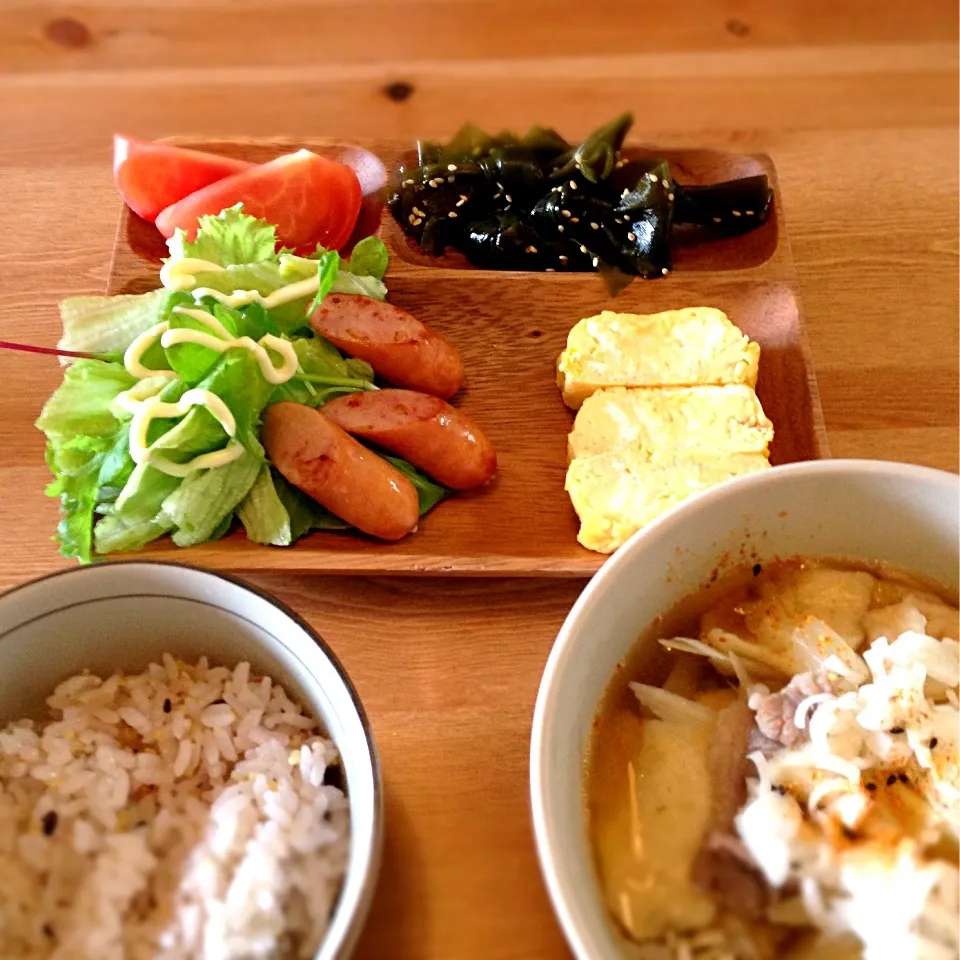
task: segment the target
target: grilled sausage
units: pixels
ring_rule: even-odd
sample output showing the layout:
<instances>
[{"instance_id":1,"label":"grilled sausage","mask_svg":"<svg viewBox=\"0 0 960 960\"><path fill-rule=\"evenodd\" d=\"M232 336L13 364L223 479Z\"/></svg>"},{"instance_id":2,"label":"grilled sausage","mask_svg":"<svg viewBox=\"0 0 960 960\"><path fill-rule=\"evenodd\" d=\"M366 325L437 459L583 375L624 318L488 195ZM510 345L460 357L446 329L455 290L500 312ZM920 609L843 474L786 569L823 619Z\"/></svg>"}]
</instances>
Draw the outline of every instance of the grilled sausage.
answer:
<instances>
[{"instance_id":1,"label":"grilled sausage","mask_svg":"<svg viewBox=\"0 0 960 960\"><path fill-rule=\"evenodd\" d=\"M408 390L385 389L374 392L354 393L329 401L323 408L324 415L347 432L384 447L419 467L443 485L460 491L490 482L496 472L497 460L493 447L481 431L465 414L436 397Z\"/></svg>"},{"instance_id":2,"label":"grilled sausage","mask_svg":"<svg viewBox=\"0 0 960 960\"><path fill-rule=\"evenodd\" d=\"M300 404L284 401L269 406L264 413L262 439L271 461L284 477L343 520L364 532L383 540L398 540L414 530L419 520L419 499L413 484L391 465L369 450L316 410Z\"/></svg>"},{"instance_id":3,"label":"grilled sausage","mask_svg":"<svg viewBox=\"0 0 960 960\"><path fill-rule=\"evenodd\" d=\"M464 382L464 369L462 359L454 347L440 335L400 308L388 303L356 295L329 294L311 315L310 324L316 332L350 355L366 361L390 383L431 394L446 399L456 393Z\"/></svg>"}]
</instances>

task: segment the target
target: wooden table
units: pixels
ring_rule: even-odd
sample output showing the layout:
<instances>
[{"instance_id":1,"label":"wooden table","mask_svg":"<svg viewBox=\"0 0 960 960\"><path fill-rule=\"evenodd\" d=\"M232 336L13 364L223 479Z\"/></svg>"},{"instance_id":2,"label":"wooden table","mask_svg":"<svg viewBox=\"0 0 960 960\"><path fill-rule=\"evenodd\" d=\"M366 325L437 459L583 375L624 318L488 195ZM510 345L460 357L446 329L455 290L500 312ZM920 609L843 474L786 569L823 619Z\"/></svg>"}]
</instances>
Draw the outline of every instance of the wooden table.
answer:
<instances>
[{"instance_id":1,"label":"wooden table","mask_svg":"<svg viewBox=\"0 0 960 960\"><path fill-rule=\"evenodd\" d=\"M166 0L84 0L68 5L9 0L0 7L0 338L52 343L58 334L57 300L65 295L103 291L119 203L111 181L109 135L116 129L148 137L176 134L374 137L448 134L466 117L493 128L547 122L573 137L625 107L636 110L638 136L664 144L674 137L769 152L777 164L832 450L836 456L879 457L957 469L957 12L955 0L878 4L865 0L700 0L660 7L619 0L591 4L536 0ZM566 955L541 883L528 822L527 752L531 713L540 674L555 633L583 583L280 578L264 574L256 580L304 613L341 655L367 705L384 761L389 839L377 899L358 955L363 958L528 958ZM49 538L56 521L55 505L44 500L43 438L30 425L60 376L53 361L0 354L0 588L62 565Z\"/></svg>"}]
</instances>

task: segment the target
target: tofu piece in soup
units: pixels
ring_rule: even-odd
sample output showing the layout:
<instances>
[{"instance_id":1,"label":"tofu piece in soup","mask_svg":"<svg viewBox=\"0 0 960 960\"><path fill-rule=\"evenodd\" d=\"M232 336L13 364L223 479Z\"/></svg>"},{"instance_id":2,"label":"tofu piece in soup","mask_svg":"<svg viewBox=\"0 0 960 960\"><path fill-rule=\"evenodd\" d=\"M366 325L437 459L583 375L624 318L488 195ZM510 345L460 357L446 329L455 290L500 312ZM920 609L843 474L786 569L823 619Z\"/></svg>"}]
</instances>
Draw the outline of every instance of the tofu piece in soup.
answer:
<instances>
[{"instance_id":1,"label":"tofu piece in soup","mask_svg":"<svg viewBox=\"0 0 960 960\"><path fill-rule=\"evenodd\" d=\"M609 909L632 938L639 941L658 938L670 930L696 930L710 925L717 912L712 898L693 883L692 866L703 839L711 808L708 756L712 727L644 719L622 710L604 733L613 740L603 752L601 764L592 774L606 786L595 796L592 820L597 861Z\"/></svg>"}]
</instances>

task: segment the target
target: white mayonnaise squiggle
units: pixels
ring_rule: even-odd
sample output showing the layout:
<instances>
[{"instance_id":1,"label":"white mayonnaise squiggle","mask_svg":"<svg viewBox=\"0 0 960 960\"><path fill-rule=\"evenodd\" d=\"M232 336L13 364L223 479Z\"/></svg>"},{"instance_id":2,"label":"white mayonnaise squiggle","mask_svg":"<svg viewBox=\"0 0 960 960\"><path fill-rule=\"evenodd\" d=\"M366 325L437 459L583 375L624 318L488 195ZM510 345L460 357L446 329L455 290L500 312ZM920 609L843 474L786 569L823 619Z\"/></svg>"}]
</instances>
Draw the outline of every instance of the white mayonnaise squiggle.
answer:
<instances>
[{"instance_id":1,"label":"white mayonnaise squiggle","mask_svg":"<svg viewBox=\"0 0 960 960\"><path fill-rule=\"evenodd\" d=\"M240 457L244 447L234 439L237 424L229 408L213 391L197 388L189 390L175 403L164 403L158 396L169 382L177 378L176 371L146 367L142 357L156 341L165 348L178 344L197 344L221 353L234 348L247 349L253 354L265 379L271 384L282 384L295 376L299 362L292 343L267 333L257 342L249 337L234 338L223 324L208 312L177 306L173 310L203 323L211 332L182 328L171 328L168 321L158 323L137 337L124 352L124 366L139 382L116 397L112 405L114 412L132 413L129 444L131 457L139 467L151 466L172 476L183 477L194 471L222 466ZM202 454L184 463L176 463L159 454L146 443L149 426L153 419L183 417L195 406L204 406L220 424L231 440L223 449ZM271 352L281 357L281 366L274 366Z\"/></svg>"}]
</instances>

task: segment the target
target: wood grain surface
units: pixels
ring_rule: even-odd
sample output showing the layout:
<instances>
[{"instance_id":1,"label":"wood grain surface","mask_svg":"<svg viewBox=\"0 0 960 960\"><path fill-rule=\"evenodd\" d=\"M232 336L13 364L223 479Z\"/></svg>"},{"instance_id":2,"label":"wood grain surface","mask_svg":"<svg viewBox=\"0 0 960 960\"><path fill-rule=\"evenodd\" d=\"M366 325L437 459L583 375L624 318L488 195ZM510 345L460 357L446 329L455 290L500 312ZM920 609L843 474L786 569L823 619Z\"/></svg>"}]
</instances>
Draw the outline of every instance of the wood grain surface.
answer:
<instances>
[{"instance_id":1,"label":"wood grain surface","mask_svg":"<svg viewBox=\"0 0 960 960\"><path fill-rule=\"evenodd\" d=\"M624 0L595 4L514 0L91 0L70 4L9 0L0 7L0 338L54 343L58 332L57 299L104 290L118 209L111 180L109 135L118 128L140 136L403 138L449 135L465 117L493 127L548 122L572 137L626 107L638 113L637 137L660 143L708 143L743 153L767 153L776 165L832 453L957 468L957 8L954 0L878 4L860 0L693 0L656 13ZM335 647L365 700L383 758L388 812L386 861L359 958L524 960L567 956L539 876L529 825L526 755L533 699L551 641L580 588L581 581L339 578L262 574L251 579L298 608ZM42 437L30 426L60 376L55 362L0 355L0 588L61 565L49 540L57 509L39 495L45 480Z\"/></svg>"},{"instance_id":2,"label":"wood grain surface","mask_svg":"<svg viewBox=\"0 0 960 960\"><path fill-rule=\"evenodd\" d=\"M639 314L699 305L720 308L762 349L757 393L776 430L770 462L780 464L829 456L813 365L796 297L797 284L775 170L770 158L704 149L660 149L680 183L698 185L766 172L774 192L773 210L765 225L741 237L684 246L675 251L672 276L655 281L637 281L614 299L597 273L523 273L454 268L455 257L430 258L402 232L387 210L378 229L392 258L385 278L390 299L445 336L463 356L467 380L454 402L480 426L498 452L499 474L489 488L451 496L423 519L416 533L393 544L358 535L317 533L299 541L294 549L271 549L248 541L241 528L220 540L191 549L189 561L216 569L249 574L264 569L298 572L504 576L590 576L606 558L580 546L576 539L578 522L564 489L567 437L574 421L555 384L555 363L575 322L606 309ZM168 252L157 229L123 207L120 217L107 292L137 293L156 288L161 258ZM187 145L259 163L303 147L337 158L347 148L333 141L190 141ZM393 170L408 146L403 142L375 141L363 144ZM167 537L152 543L137 555L177 560L185 556Z\"/></svg>"}]
</instances>

